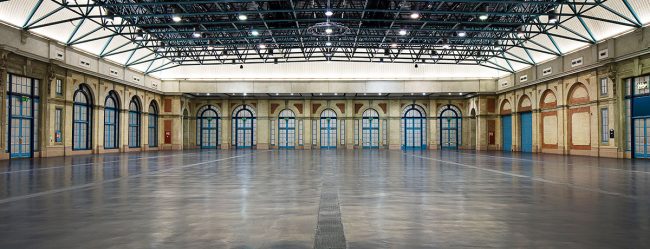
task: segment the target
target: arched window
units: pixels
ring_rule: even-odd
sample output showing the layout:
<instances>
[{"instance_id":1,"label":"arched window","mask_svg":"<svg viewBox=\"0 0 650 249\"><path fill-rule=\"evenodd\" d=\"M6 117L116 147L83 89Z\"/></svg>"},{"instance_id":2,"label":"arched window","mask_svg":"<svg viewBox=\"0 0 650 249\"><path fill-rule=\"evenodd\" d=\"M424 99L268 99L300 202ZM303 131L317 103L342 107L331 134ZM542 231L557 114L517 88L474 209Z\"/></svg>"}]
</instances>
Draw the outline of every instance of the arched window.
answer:
<instances>
[{"instance_id":1,"label":"arched window","mask_svg":"<svg viewBox=\"0 0 650 249\"><path fill-rule=\"evenodd\" d=\"M202 149L212 149L216 148L220 145L219 141L220 135L221 120L220 119L220 113L217 108L211 105L207 105L200 108L197 113L197 142L198 146Z\"/></svg>"},{"instance_id":2,"label":"arched window","mask_svg":"<svg viewBox=\"0 0 650 249\"><path fill-rule=\"evenodd\" d=\"M379 148L379 118L378 120L379 115L377 111L373 109L366 109L362 114L362 140L363 148Z\"/></svg>"},{"instance_id":3,"label":"arched window","mask_svg":"<svg viewBox=\"0 0 650 249\"><path fill-rule=\"evenodd\" d=\"M325 109L320 116L320 148L336 148L337 136L337 116L335 112L331 109Z\"/></svg>"},{"instance_id":4,"label":"arched window","mask_svg":"<svg viewBox=\"0 0 650 249\"><path fill-rule=\"evenodd\" d=\"M183 112L183 147L184 149L188 149L189 147L190 137L189 139L190 134L189 127L189 113L187 109L184 109Z\"/></svg>"},{"instance_id":5,"label":"arched window","mask_svg":"<svg viewBox=\"0 0 650 249\"><path fill-rule=\"evenodd\" d=\"M129 107L129 116L128 125L129 123L128 132L128 143L130 148L136 148L140 147L141 133L140 135L141 121L141 105L139 100L135 95L130 102Z\"/></svg>"},{"instance_id":6,"label":"arched window","mask_svg":"<svg viewBox=\"0 0 650 249\"><path fill-rule=\"evenodd\" d=\"M288 109L284 109L286 110L281 111L279 115L278 126L279 130L278 135L279 148L284 148L291 149L295 147L295 116L294 112Z\"/></svg>"},{"instance_id":7,"label":"arched window","mask_svg":"<svg viewBox=\"0 0 650 249\"><path fill-rule=\"evenodd\" d=\"M252 148L256 143L255 131L256 127L256 117L254 111L250 106L246 105L240 105L233 111L232 120L232 125L233 145L237 148Z\"/></svg>"},{"instance_id":8,"label":"arched window","mask_svg":"<svg viewBox=\"0 0 650 249\"><path fill-rule=\"evenodd\" d=\"M119 118L118 99L116 93L111 90L105 100L104 109L104 149L113 149L118 148L119 140Z\"/></svg>"},{"instance_id":9,"label":"arched window","mask_svg":"<svg viewBox=\"0 0 650 249\"><path fill-rule=\"evenodd\" d=\"M148 146L151 147L157 147L158 145L158 107L155 101L151 101L148 111Z\"/></svg>"},{"instance_id":10,"label":"arched window","mask_svg":"<svg viewBox=\"0 0 650 249\"><path fill-rule=\"evenodd\" d=\"M416 104L412 104L405 107L403 111L401 124L402 128L402 148L406 150L417 149L426 149L426 114L423 108Z\"/></svg>"},{"instance_id":11,"label":"arched window","mask_svg":"<svg viewBox=\"0 0 650 249\"><path fill-rule=\"evenodd\" d=\"M442 148L447 149L458 149L459 144L461 144L461 113L459 109L455 106L451 105L446 105L441 108L439 114L440 126L439 130L440 136L440 143Z\"/></svg>"},{"instance_id":12,"label":"arched window","mask_svg":"<svg viewBox=\"0 0 650 249\"><path fill-rule=\"evenodd\" d=\"M90 91L86 85L80 85L80 88L74 93L73 114L73 150L87 150L91 149L91 138L92 130L91 132L92 102Z\"/></svg>"}]
</instances>

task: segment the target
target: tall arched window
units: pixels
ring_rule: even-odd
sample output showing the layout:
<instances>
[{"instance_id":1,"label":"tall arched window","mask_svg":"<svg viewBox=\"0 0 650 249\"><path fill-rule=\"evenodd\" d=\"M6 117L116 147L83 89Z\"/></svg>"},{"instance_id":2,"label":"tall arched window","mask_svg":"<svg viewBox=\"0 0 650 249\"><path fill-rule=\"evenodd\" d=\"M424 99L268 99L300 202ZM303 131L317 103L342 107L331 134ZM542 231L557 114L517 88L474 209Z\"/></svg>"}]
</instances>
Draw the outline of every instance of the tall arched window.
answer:
<instances>
[{"instance_id":1,"label":"tall arched window","mask_svg":"<svg viewBox=\"0 0 650 249\"><path fill-rule=\"evenodd\" d=\"M148 111L148 146L151 147L157 147L158 145L158 107L155 101L151 101Z\"/></svg>"},{"instance_id":2,"label":"tall arched window","mask_svg":"<svg viewBox=\"0 0 650 249\"><path fill-rule=\"evenodd\" d=\"M325 109L320 116L320 148L336 148L337 139L337 116L335 112L331 109Z\"/></svg>"},{"instance_id":3,"label":"tall arched window","mask_svg":"<svg viewBox=\"0 0 650 249\"><path fill-rule=\"evenodd\" d=\"M279 115L278 126L279 131L278 132L278 136L279 148L291 149L295 147L295 116L294 112L288 109L284 109L286 110L281 111Z\"/></svg>"},{"instance_id":4,"label":"tall arched window","mask_svg":"<svg viewBox=\"0 0 650 249\"><path fill-rule=\"evenodd\" d=\"M189 147L190 137L189 139L190 134L189 129L190 125L189 124L189 113L187 109L184 109L183 112L183 147L184 149L188 149Z\"/></svg>"},{"instance_id":5,"label":"tall arched window","mask_svg":"<svg viewBox=\"0 0 650 249\"><path fill-rule=\"evenodd\" d=\"M373 109L368 109L363 112L362 117L362 140L363 148L379 148L379 118L378 120L379 115L377 111Z\"/></svg>"},{"instance_id":6,"label":"tall arched window","mask_svg":"<svg viewBox=\"0 0 650 249\"><path fill-rule=\"evenodd\" d=\"M141 105L139 100L135 95L130 102L129 107L129 116L128 125L129 123L128 132L128 143L130 148L136 148L140 147L141 133L140 135L141 121Z\"/></svg>"},{"instance_id":7,"label":"tall arched window","mask_svg":"<svg viewBox=\"0 0 650 249\"><path fill-rule=\"evenodd\" d=\"M197 113L197 142L198 146L202 149L211 149L218 148L219 144L220 131L221 123L220 117L220 113L217 108L211 105L207 105L200 108Z\"/></svg>"},{"instance_id":8,"label":"tall arched window","mask_svg":"<svg viewBox=\"0 0 650 249\"><path fill-rule=\"evenodd\" d=\"M233 145L237 148L252 148L256 143L255 131L256 127L256 117L254 111L250 106L246 105L239 105L233 112L232 118L233 136Z\"/></svg>"},{"instance_id":9,"label":"tall arched window","mask_svg":"<svg viewBox=\"0 0 650 249\"><path fill-rule=\"evenodd\" d=\"M105 100L104 109L104 149L113 149L118 148L119 140L119 118L118 99L116 93L111 90Z\"/></svg>"},{"instance_id":10,"label":"tall arched window","mask_svg":"<svg viewBox=\"0 0 650 249\"><path fill-rule=\"evenodd\" d=\"M87 86L82 84L74 94L73 113L73 150L87 150L91 149L91 138L92 130L91 132L92 112L92 100L90 92Z\"/></svg>"},{"instance_id":11,"label":"tall arched window","mask_svg":"<svg viewBox=\"0 0 650 249\"><path fill-rule=\"evenodd\" d=\"M439 134L440 132L440 143L442 148L447 149L458 149L459 144L461 144L461 125L462 123L460 110L456 106L450 105L446 105L441 108L439 113L440 127Z\"/></svg>"},{"instance_id":12,"label":"tall arched window","mask_svg":"<svg viewBox=\"0 0 650 249\"><path fill-rule=\"evenodd\" d=\"M426 149L426 114L423 108L416 104L412 104L405 107L403 111L401 126L402 126L402 148L406 150L415 149Z\"/></svg>"}]
</instances>

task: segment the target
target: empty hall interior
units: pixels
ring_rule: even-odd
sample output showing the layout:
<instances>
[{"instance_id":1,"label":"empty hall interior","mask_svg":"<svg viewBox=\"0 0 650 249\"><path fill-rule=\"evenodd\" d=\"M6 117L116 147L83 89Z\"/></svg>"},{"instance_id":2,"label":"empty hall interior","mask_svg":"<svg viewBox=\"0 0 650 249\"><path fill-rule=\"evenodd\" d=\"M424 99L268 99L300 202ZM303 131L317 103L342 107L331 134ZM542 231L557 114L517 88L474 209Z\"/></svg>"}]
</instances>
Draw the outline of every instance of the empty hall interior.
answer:
<instances>
[{"instance_id":1,"label":"empty hall interior","mask_svg":"<svg viewBox=\"0 0 650 249\"><path fill-rule=\"evenodd\" d=\"M0 0L0 248L122 248L345 249L504 248L650 248L650 2L643 0L231 0L216 1L124 0Z\"/></svg>"}]
</instances>

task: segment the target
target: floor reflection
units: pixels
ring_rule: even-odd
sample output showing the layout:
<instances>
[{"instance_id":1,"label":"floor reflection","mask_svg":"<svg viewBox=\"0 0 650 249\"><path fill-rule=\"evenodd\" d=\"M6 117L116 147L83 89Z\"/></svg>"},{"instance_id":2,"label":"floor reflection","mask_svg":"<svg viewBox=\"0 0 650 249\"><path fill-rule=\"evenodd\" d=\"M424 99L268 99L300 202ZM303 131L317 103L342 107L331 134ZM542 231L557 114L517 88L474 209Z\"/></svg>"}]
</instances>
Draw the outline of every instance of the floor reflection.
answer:
<instances>
[{"instance_id":1,"label":"floor reflection","mask_svg":"<svg viewBox=\"0 0 650 249\"><path fill-rule=\"evenodd\" d=\"M319 204L324 178L337 194L348 248L461 248L472 247L521 248L541 247L622 248L648 248L650 244L650 169L650 161L493 152L444 151L328 150L299 151L206 150L200 151L113 154L58 158L0 161L0 239L0 248L313 248Z\"/></svg>"}]
</instances>

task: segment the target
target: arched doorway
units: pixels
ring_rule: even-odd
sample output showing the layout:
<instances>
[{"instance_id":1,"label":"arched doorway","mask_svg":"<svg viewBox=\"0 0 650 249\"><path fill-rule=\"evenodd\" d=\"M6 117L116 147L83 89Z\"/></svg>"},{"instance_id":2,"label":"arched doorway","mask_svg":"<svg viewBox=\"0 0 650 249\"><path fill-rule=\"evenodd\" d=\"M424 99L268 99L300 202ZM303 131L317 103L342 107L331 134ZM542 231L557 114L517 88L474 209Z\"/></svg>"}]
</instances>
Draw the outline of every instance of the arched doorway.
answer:
<instances>
[{"instance_id":1,"label":"arched doorway","mask_svg":"<svg viewBox=\"0 0 650 249\"><path fill-rule=\"evenodd\" d=\"M190 134L189 127L190 127L189 120L189 113L187 109L184 109L183 112L183 149L189 149Z\"/></svg>"},{"instance_id":2,"label":"arched doorway","mask_svg":"<svg viewBox=\"0 0 650 249\"><path fill-rule=\"evenodd\" d=\"M82 84L74 94L73 113L73 150L88 150L91 148L92 120L92 100L90 90L87 86Z\"/></svg>"},{"instance_id":3,"label":"arched doorway","mask_svg":"<svg viewBox=\"0 0 650 249\"><path fill-rule=\"evenodd\" d=\"M426 149L426 113L422 107L416 104L412 104L405 107L403 111L401 124L402 128L402 149L408 150L419 149Z\"/></svg>"},{"instance_id":4,"label":"arched doorway","mask_svg":"<svg viewBox=\"0 0 650 249\"><path fill-rule=\"evenodd\" d=\"M233 145L237 148L252 148L256 143L255 139L256 117L254 111L250 106L246 105L240 105L233 111L232 120Z\"/></svg>"},{"instance_id":5,"label":"arched doorway","mask_svg":"<svg viewBox=\"0 0 650 249\"><path fill-rule=\"evenodd\" d=\"M368 109L363 112L362 117L362 142L363 148L379 148L379 118L378 120L379 115L377 111L373 109Z\"/></svg>"},{"instance_id":6,"label":"arched doorway","mask_svg":"<svg viewBox=\"0 0 650 249\"><path fill-rule=\"evenodd\" d=\"M281 111L279 115L278 126L279 131L278 132L278 136L279 148L284 149L293 149L295 146L295 116L294 112L288 109L284 109L286 110Z\"/></svg>"},{"instance_id":7,"label":"arched doorway","mask_svg":"<svg viewBox=\"0 0 650 249\"><path fill-rule=\"evenodd\" d=\"M118 107L120 106L118 100L117 95L114 91L110 91L108 95L105 100L104 109L104 149L114 149L118 148L119 140L119 111Z\"/></svg>"},{"instance_id":8,"label":"arched doorway","mask_svg":"<svg viewBox=\"0 0 650 249\"><path fill-rule=\"evenodd\" d=\"M325 149L330 148L336 148L337 136L337 116L335 112L331 109L325 109L320 116L320 147Z\"/></svg>"},{"instance_id":9,"label":"arched doorway","mask_svg":"<svg viewBox=\"0 0 650 249\"><path fill-rule=\"evenodd\" d=\"M149 106L148 113L148 145L151 149L158 146L158 107L155 101L152 101Z\"/></svg>"},{"instance_id":10,"label":"arched doorway","mask_svg":"<svg viewBox=\"0 0 650 249\"><path fill-rule=\"evenodd\" d=\"M441 108L439 115L440 125L440 140L441 148L446 149L458 149L459 145L462 141L461 136L461 127L462 123L460 110L456 106L450 105L446 105Z\"/></svg>"},{"instance_id":11,"label":"arched doorway","mask_svg":"<svg viewBox=\"0 0 650 249\"><path fill-rule=\"evenodd\" d=\"M200 108L197 113L197 145L202 149L211 149L218 148L219 142L219 136L221 124L220 115L219 111L212 105L207 105Z\"/></svg>"},{"instance_id":12,"label":"arched doorway","mask_svg":"<svg viewBox=\"0 0 650 249\"><path fill-rule=\"evenodd\" d=\"M139 99L135 95L131 101L129 105L128 124L128 144L130 148L139 148L141 143L141 104Z\"/></svg>"},{"instance_id":13,"label":"arched doorway","mask_svg":"<svg viewBox=\"0 0 650 249\"><path fill-rule=\"evenodd\" d=\"M470 149L475 150L477 147L476 134L477 136L477 127L476 129L477 124L477 120L475 108L470 111L469 128L469 133L468 133L470 137L469 140L470 145Z\"/></svg>"}]
</instances>

